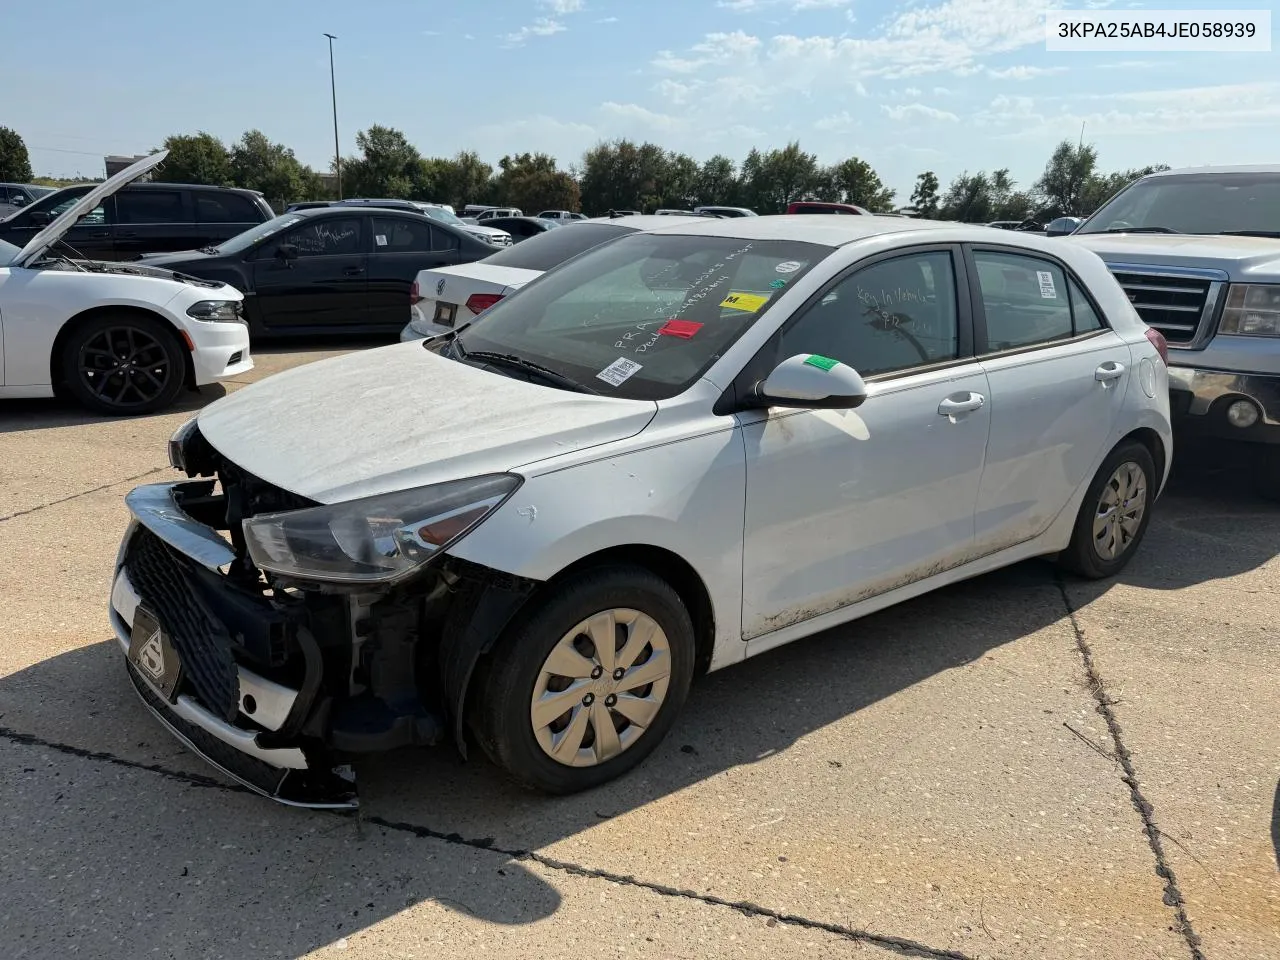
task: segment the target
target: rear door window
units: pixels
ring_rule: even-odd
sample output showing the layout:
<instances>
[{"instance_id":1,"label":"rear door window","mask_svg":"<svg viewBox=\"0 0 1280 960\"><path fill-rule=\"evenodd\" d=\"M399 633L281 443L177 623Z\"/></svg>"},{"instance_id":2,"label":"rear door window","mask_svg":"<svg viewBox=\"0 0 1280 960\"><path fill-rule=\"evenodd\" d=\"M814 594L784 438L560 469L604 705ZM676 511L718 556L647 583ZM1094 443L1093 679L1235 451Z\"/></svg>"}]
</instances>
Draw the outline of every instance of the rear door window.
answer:
<instances>
[{"instance_id":1,"label":"rear door window","mask_svg":"<svg viewBox=\"0 0 1280 960\"><path fill-rule=\"evenodd\" d=\"M251 201L241 195L230 193L197 192L195 196L196 200L196 220L202 223L255 223L261 221L261 213Z\"/></svg>"},{"instance_id":2,"label":"rear door window","mask_svg":"<svg viewBox=\"0 0 1280 960\"><path fill-rule=\"evenodd\" d=\"M141 190L131 191L125 190L117 196L118 219L121 224L157 224L178 223L185 221L184 211L183 192L176 190Z\"/></svg>"}]
</instances>

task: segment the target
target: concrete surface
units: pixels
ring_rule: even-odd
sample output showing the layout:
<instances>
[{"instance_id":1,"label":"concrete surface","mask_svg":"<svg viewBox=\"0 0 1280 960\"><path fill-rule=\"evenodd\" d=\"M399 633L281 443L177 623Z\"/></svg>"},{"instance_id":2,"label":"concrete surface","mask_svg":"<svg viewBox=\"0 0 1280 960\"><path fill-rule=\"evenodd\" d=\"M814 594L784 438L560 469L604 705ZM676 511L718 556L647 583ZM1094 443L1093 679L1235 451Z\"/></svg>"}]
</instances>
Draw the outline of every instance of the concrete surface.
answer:
<instances>
[{"instance_id":1,"label":"concrete surface","mask_svg":"<svg viewBox=\"0 0 1280 960\"><path fill-rule=\"evenodd\" d=\"M100 420L55 400L0 405L0 591L6 627L0 659L0 939L12 957L757 957L1280 957L1278 618L1280 509L1250 496L1236 469L1212 456L1187 456L1136 560L1116 583L1061 582L1050 565L1036 561L949 589L705 678L669 739L634 775L586 795L551 800L510 787L481 759L464 764L448 749L374 759L360 765L362 818L290 812L230 785L166 735L135 701L105 619L105 602L130 486L166 475L165 439L216 388L188 398L180 411L134 420ZM251 379L350 347L263 350Z\"/></svg>"}]
</instances>

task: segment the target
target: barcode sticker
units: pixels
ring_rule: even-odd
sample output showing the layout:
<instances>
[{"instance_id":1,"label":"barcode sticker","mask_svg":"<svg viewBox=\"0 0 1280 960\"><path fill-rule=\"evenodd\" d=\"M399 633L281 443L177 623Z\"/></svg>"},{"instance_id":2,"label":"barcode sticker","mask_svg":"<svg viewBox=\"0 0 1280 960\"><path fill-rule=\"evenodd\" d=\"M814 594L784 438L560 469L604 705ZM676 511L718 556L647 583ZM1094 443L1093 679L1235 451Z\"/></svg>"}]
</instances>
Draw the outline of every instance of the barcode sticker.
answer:
<instances>
[{"instance_id":1,"label":"barcode sticker","mask_svg":"<svg viewBox=\"0 0 1280 960\"><path fill-rule=\"evenodd\" d=\"M1057 297L1052 273L1048 271L1037 271L1037 276L1039 283L1041 297L1045 299L1056 299Z\"/></svg>"}]
</instances>

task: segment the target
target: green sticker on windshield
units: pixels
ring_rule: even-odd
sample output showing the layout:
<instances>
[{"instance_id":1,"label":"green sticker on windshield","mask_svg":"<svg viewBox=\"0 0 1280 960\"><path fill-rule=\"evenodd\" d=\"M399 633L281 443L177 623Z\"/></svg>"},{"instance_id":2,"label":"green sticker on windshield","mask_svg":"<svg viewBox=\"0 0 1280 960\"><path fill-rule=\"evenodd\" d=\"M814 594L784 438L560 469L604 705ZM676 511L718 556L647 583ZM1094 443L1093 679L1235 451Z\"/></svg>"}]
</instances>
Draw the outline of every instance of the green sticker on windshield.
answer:
<instances>
[{"instance_id":1,"label":"green sticker on windshield","mask_svg":"<svg viewBox=\"0 0 1280 960\"><path fill-rule=\"evenodd\" d=\"M825 371L829 371L840 362L831 358L819 355L809 355L804 362L819 368Z\"/></svg>"}]
</instances>

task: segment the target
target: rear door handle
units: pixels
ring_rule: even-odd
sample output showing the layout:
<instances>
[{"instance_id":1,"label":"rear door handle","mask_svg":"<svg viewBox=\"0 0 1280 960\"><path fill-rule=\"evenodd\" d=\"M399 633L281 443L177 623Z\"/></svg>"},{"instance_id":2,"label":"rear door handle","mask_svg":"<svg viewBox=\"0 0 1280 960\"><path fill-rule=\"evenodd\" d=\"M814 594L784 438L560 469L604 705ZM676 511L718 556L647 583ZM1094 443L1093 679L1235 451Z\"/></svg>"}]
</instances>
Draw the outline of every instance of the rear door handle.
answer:
<instances>
[{"instance_id":1,"label":"rear door handle","mask_svg":"<svg viewBox=\"0 0 1280 960\"><path fill-rule=\"evenodd\" d=\"M1124 364L1113 361L1109 361L1100 365L1095 371L1095 380L1099 382L1107 382L1115 380L1121 377L1124 373L1126 368Z\"/></svg>"},{"instance_id":2,"label":"rear door handle","mask_svg":"<svg viewBox=\"0 0 1280 960\"><path fill-rule=\"evenodd\" d=\"M127 231L125 232L120 232L116 235L121 238L136 238L139 234L135 231ZM107 236L107 233L103 233L99 236Z\"/></svg>"},{"instance_id":3,"label":"rear door handle","mask_svg":"<svg viewBox=\"0 0 1280 960\"><path fill-rule=\"evenodd\" d=\"M364 274L364 268L360 267L349 267L344 269L344 274L348 276L358 276Z\"/></svg>"},{"instance_id":4,"label":"rear door handle","mask_svg":"<svg viewBox=\"0 0 1280 960\"><path fill-rule=\"evenodd\" d=\"M106 238L110 237L110 231L100 231L98 232L94 232L88 235L90 238L97 239Z\"/></svg>"},{"instance_id":5,"label":"rear door handle","mask_svg":"<svg viewBox=\"0 0 1280 960\"><path fill-rule=\"evenodd\" d=\"M951 397L942 400L938 407L938 414L952 418L978 410L985 404L985 396L970 391L967 395Z\"/></svg>"}]
</instances>

